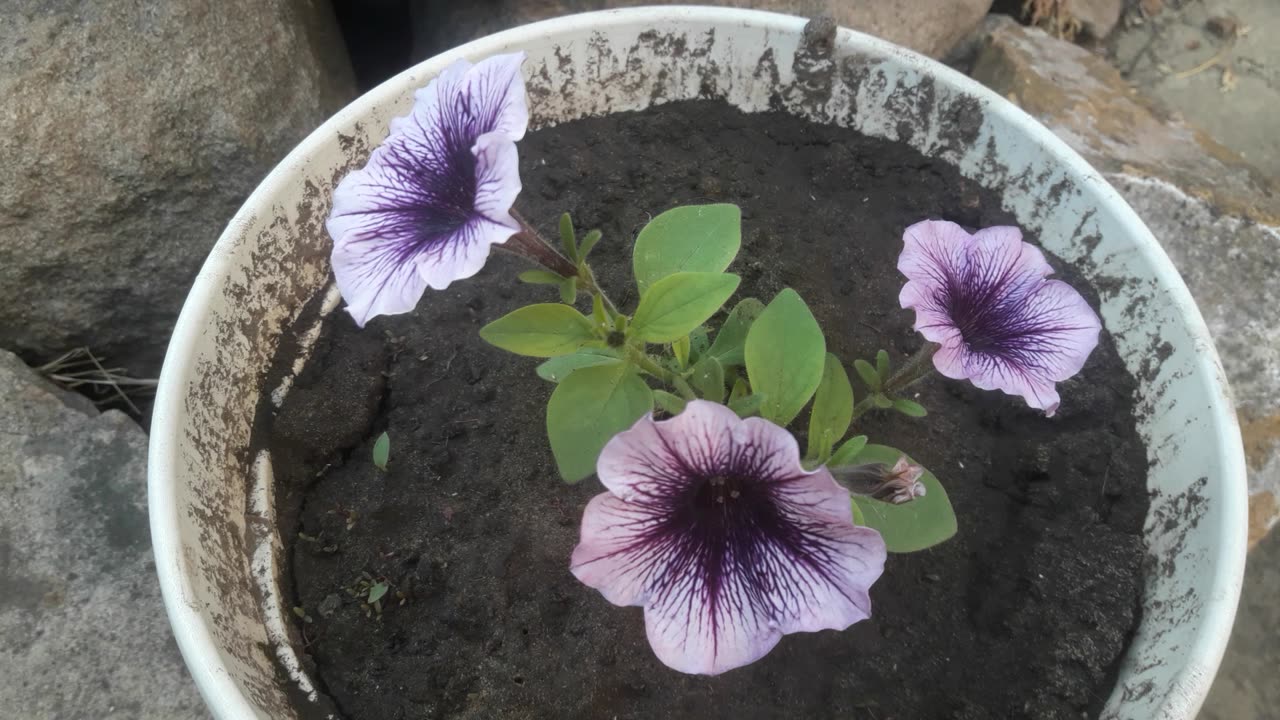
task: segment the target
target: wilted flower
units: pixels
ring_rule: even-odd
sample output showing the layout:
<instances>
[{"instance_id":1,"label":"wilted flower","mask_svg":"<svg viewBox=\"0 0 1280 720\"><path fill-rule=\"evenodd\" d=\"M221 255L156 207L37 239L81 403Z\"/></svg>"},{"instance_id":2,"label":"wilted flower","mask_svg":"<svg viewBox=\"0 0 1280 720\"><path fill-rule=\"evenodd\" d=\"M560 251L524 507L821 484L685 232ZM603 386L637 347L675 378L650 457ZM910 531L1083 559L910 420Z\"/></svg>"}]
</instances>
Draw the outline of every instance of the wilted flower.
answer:
<instances>
[{"instance_id":1,"label":"wilted flower","mask_svg":"<svg viewBox=\"0 0 1280 720\"><path fill-rule=\"evenodd\" d=\"M823 467L811 472L802 469L797 443L786 430L760 418L741 419L724 405L695 399L679 416L658 423L648 416L609 441L598 460L598 475L609 491L595 497L585 510L580 541L572 556L571 572L614 604L643 606L648 640L660 661L684 673L717 674L755 661L772 649L784 634L843 628L870 616L869 588L881 574L887 550L878 532L853 524L850 497Z\"/></svg>"},{"instance_id":2,"label":"wilted flower","mask_svg":"<svg viewBox=\"0 0 1280 720\"><path fill-rule=\"evenodd\" d=\"M924 471L922 467L911 462L903 454L892 467L879 463L856 465L837 468L831 471L835 480L852 493L894 504L903 504L925 496L926 488L920 481Z\"/></svg>"},{"instance_id":3,"label":"wilted flower","mask_svg":"<svg viewBox=\"0 0 1280 720\"><path fill-rule=\"evenodd\" d=\"M953 222L923 221L906 229L903 247L897 267L908 279L900 294L901 306L916 310L915 327L926 339L941 344L933 358L936 369L949 378L970 380L975 386L1023 396L1029 404L1052 416L1061 402L1054 384L1078 373L1098 341L1101 321L1079 293L1064 282L1045 278L1054 272L1038 249L1022 241L1020 231L1014 227L991 227L971 235Z\"/></svg>"},{"instance_id":4,"label":"wilted flower","mask_svg":"<svg viewBox=\"0 0 1280 720\"><path fill-rule=\"evenodd\" d=\"M356 323L362 326L373 316L411 311L428 286L441 290L455 280L471 277L483 267L492 244L505 242L522 227L509 212L521 188L515 144L526 132L528 116L524 84L520 72L524 53L490 57L474 65L460 59L417 93L411 114L391 121L389 138L373 152L366 167L348 174L335 189L333 209L326 225L334 241L332 263L338 286Z\"/></svg>"}]
</instances>

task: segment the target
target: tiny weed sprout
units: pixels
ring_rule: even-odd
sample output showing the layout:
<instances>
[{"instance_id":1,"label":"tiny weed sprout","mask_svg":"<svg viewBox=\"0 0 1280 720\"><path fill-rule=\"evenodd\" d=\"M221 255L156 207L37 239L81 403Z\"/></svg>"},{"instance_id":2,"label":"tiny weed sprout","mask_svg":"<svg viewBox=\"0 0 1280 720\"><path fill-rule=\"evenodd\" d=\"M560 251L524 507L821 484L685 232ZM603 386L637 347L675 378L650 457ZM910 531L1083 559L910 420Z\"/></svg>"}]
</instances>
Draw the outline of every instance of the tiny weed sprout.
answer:
<instances>
[{"instance_id":1,"label":"tiny weed sprout","mask_svg":"<svg viewBox=\"0 0 1280 720\"><path fill-rule=\"evenodd\" d=\"M874 346L847 360L836 351L847 346L839 327L825 331L799 292L786 287L771 298L746 297L734 265L742 245L742 211L731 203L675 207L656 215L635 236L631 267L634 301L619 307L600 285L588 260L618 243L576 225L569 214L539 220L558 229L553 243L514 209L521 189L517 145L529 124L520 53L452 65L417 94L410 114L392 121L386 141L337 187L328 227L334 241L332 264L348 312L361 327L377 316L411 311L429 288L441 289L478 273L494 245L533 263L513 281L550 286L546 301L515 308L481 328L480 336L497 349L541 360L532 373L549 385L544 427L561 480L574 484L595 475L604 487L583 512L579 544L566 559L570 572L613 604L642 607L648 639L659 661L680 672L714 675L756 661L791 633L843 629L870 616L869 590L885 568L886 554L922 551L954 536L958 523L942 482L907 451L869 442L877 420L895 413L924 422L930 415L910 389L934 374L1017 396L1050 417L1062 402L1055 385L1078 373L1098 341L1101 321L1077 290L1055 279L1044 255L1010 226L968 230L949 222L926 220L906 228L897 268L905 278L899 304L914 313L920 349L908 358ZM389 585L369 578L351 591L379 613ZM391 442L384 432L373 445L373 465L386 470ZM948 459L934 457L935 470L944 471Z\"/></svg>"},{"instance_id":2,"label":"tiny weed sprout","mask_svg":"<svg viewBox=\"0 0 1280 720\"><path fill-rule=\"evenodd\" d=\"M379 470L386 471L390 453L390 439L387 432L383 432L376 440L372 450L372 462Z\"/></svg>"}]
</instances>

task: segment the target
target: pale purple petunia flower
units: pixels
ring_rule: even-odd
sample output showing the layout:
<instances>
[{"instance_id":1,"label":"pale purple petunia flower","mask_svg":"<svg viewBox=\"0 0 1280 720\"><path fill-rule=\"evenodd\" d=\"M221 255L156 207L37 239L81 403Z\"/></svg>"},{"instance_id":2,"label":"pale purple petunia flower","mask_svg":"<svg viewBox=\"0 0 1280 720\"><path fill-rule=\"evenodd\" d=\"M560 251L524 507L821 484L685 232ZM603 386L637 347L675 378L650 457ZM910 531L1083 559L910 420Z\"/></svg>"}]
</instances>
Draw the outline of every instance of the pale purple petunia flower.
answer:
<instances>
[{"instance_id":1,"label":"pale purple petunia flower","mask_svg":"<svg viewBox=\"0 0 1280 720\"><path fill-rule=\"evenodd\" d=\"M768 653L786 633L843 629L870 616L869 588L881 574L887 551L878 532L854 525L849 493L837 485L826 468L804 471L795 439L783 428L760 418L741 419L724 405L694 399L677 417L656 423L649 415L609 441L598 460L598 475L608 491L592 499L584 514L580 541L571 558L572 573L617 606L643 606L648 639L659 661L685 673L716 674L753 662Z\"/></svg>"},{"instance_id":2,"label":"pale purple petunia flower","mask_svg":"<svg viewBox=\"0 0 1280 720\"><path fill-rule=\"evenodd\" d=\"M927 340L941 344L932 361L939 372L950 378L968 380L981 389L995 389L1024 397L1028 404L1052 416L1061 402L1054 384L1078 373L1097 343L1101 324L1095 312L1075 289L1061 281L1046 278L1053 272L1040 250L1024 242L1017 227L990 227L971 235L953 222L923 221L906 229L903 247L897 267L908 279L900 294L901 307L916 310L915 327Z\"/></svg>"},{"instance_id":3,"label":"pale purple petunia flower","mask_svg":"<svg viewBox=\"0 0 1280 720\"><path fill-rule=\"evenodd\" d=\"M417 93L411 114L391 120L389 137L372 154L366 166L347 175L334 191L333 209L326 225L334 241L332 263L338 286L356 323L362 326L373 316L411 311L428 287L443 289L453 281L474 276L486 262L492 244L505 242L521 228L509 212L521 188L515 142L524 136L529 115L521 69L524 53L493 56L474 65L459 59Z\"/></svg>"}]
</instances>

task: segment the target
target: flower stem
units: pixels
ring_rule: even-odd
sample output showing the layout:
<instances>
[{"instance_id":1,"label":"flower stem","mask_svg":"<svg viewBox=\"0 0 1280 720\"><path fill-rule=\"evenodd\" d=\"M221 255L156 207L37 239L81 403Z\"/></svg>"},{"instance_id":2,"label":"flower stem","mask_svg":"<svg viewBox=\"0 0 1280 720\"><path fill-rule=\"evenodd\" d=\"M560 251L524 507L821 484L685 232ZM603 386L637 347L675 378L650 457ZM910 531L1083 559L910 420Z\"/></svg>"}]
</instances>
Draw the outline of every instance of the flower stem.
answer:
<instances>
[{"instance_id":1,"label":"flower stem","mask_svg":"<svg viewBox=\"0 0 1280 720\"><path fill-rule=\"evenodd\" d=\"M580 266L576 265L547 240L512 207L510 214L521 225L521 230L512 236L502 247L566 278L576 277L581 289L593 295L598 295L613 318L620 314L617 308L598 283L590 267L584 261Z\"/></svg>"},{"instance_id":2,"label":"flower stem","mask_svg":"<svg viewBox=\"0 0 1280 720\"><path fill-rule=\"evenodd\" d=\"M512 207L511 215L521 225L521 230L512 235L510 239L499 247L518 255L566 278L578 276L577 266L550 244Z\"/></svg>"},{"instance_id":3,"label":"flower stem","mask_svg":"<svg viewBox=\"0 0 1280 720\"><path fill-rule=\"evenodd\" d=\"M889 380L886 384L884 390L886 394L898 392L933 374L935 369L931 359L940 347L937 343L926 341L917 353L910 358Z\"/></svg>"}]
</instances>

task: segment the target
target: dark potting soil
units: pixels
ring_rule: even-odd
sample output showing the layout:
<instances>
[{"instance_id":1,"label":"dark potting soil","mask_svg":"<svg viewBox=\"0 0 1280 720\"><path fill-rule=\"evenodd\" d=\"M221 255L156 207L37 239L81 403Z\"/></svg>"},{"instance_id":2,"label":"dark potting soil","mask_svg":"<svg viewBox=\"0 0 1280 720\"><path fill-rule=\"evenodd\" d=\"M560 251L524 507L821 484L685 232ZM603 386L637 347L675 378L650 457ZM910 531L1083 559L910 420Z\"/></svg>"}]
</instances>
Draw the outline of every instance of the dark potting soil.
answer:
<instances>
[{"instance_id":1,"label":"dark potting soil","mask_svg":"<svg viewBox=\"0 0 1280 720\"><path fill-rule=\"evenodd\" d=\"M926 420L874 412L858 428L879 442L906 449L944 481L960 521L956 538L927 552L891 556L872 593L873 617L847 631L789 635L762 661L717 677L685 676L661 666L648 647L640 608L615 608L567 571L582 511L601 487L595 478L567 487L558 478L544 432L544 407L553 387L534 376L536 360L508 355L480 342L480 326L525 303L554 300L554 290L513 282L519 261L496 253L480 276L427 295L413 315L377 319L359 332L344 313L335 313L271 430L283 530L292 546L292 593L311 621L297 623L315 678L350 720L417 718L554 718L558 719L771 718L1078 718L1096 715L1112 689L1115 669L1140 615L1147 463L1133 415L1135 386L1106 332L1080 376L1062 384L1059 416L1047 419L1018 399L937 377L919 386ZM767 300L786 285L799 290L821 322L832 350L848 362L884 347L901 360L921 343L896 299L903 281L894 268L904 227L922 218L947 218L972 227L1011 223L1000 197L908 147L780 114L746 115L720 102L695 101L531 132L520 146L525 189L517 207L549 234L560 212L570 209L579 225L605 231L594 257L601 280L625 309L636 303L628 275L631 241L649 217L678 204L733 201L743 209L743 250L731 268L744 277L740 292ZM385 430L391 439L389 469L382 473L370 462L373 440ZM380 613L361 607L370 582L389 585ZM1097 307L1097 295L1062 260L1050 260Z\"/></svg>"}]
</instances>

